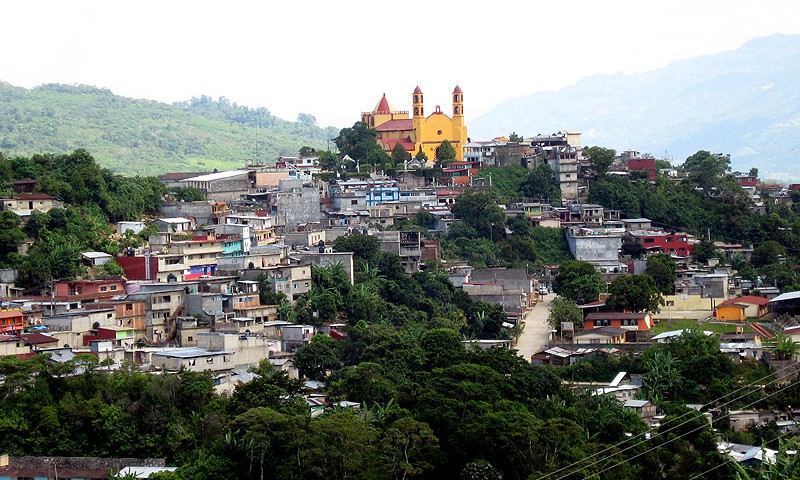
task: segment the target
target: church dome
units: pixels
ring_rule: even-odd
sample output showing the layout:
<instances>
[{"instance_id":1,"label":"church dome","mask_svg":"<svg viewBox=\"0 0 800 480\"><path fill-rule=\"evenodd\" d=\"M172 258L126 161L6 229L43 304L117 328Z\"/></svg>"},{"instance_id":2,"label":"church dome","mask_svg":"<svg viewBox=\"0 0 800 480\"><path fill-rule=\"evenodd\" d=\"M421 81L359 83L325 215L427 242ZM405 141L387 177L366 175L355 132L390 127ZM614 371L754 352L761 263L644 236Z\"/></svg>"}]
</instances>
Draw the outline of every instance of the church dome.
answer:
<instances>
[{"instance_id":1,"label":"church dome","mask_svg":"<svg viewBox=\"0 0 800 480\"><path fill-rule=\"evenodd\" d=\"M373 113L390 113L393 111L384 93L383 96L378 103L375 108Z\"/></svg>"}]
</instances>

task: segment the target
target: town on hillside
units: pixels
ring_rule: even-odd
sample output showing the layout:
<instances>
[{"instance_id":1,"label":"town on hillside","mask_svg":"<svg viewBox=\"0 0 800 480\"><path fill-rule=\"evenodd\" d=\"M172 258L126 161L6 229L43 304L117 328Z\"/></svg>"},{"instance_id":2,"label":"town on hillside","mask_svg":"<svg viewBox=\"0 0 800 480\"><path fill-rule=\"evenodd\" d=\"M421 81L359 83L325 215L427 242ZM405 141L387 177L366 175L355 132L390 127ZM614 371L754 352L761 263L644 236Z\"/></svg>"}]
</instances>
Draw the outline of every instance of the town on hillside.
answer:
<instances>
[{"instance_id":1,"label":"town on hillside","mask_svg":"<svg viewBox=\"0 0 800 480\"><path fill-rule=\"evenodd\" d=\"M307 148L268 165L251 163L231 171L171 172L154 179L126 179L98 169L87 152L13 160L1 157L3 244L0 275L0 382L4 400L40 381L67 382L90 375L171 375L184 381L190 373L209 379L208 398L227 398L230 423L203 424L219 442L201 447L217 453L220 471L264 473L266 454L249 451L257 442L275 463L275 478L299 471L278 448L247 428L260 422L289 429L276 415L303 414L311 418L365 411L377 429L406 427L425 446L416 461L370 464L375 471L396 470L385 478L425 478L442 471L498 470L500 476L459 478L573 478L643 478L652 465L686 479L718 464L719 472L772 468L787 460L785 444L797 431L800 324L800 185L768 184L751 172L730 172L730 157L701 150L679 166L640 152L583 145L577 131L471 140L464 119L464 92L456 85L448 110L429 104L419 86L410 95L410 110L395 110L385 95L334 140L338 151ZM475 437L493 435L488 424L464 432L453 426L473 415L441 400L499 406L501 400L461 388L470 381L508 392L515 402L554 406L559 401L609 413L616 423L581 424L578 417L548 427L582 439L579 453L564 456L556 450L523 452L511 460L503 450L479 453ZM76 449L27 446L42 457L0 456L0 478L47 477L53 459L60 458L76 478L107 478L108 462L81 469ZM90 451L97 457L128 455L112 466L172 478L193 478L163 461L197 467L202 457L183 456L164 447L124 448L124 444ZM702 441L683 432L670 460L634 459L654 446L646 442L677 426L676 417L711 433ZM613 451L600 464L588 453L635 439L638 452ZM248 409L268 405L276 418L241 418ZM119 433L124 425L105 417L86 423ZM223 438L226 431L246 433L250 448ZM23 362L50 373L21 375ZM222 460L225 450L243 452L241 460ZM702 444L706 460L688 454ZM538 436L544 420L529 421ZM566 406L552 418L570 417ZM204 416L216 408L203 402Z\"/></svg>"}]
</instances>

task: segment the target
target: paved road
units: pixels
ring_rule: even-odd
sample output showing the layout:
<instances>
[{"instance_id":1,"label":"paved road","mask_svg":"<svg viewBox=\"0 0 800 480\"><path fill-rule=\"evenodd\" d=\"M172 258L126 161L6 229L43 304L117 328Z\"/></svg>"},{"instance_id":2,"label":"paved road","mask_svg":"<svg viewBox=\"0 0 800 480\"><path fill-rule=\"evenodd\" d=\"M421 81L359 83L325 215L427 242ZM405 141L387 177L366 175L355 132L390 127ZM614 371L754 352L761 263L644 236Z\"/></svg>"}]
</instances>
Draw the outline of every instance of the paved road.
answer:
<instances>
[{"instance_id":1,"label":"paved road","mask_svg":"<svg viewBox=\"0 0 800 480\"><path fill-rule=\"evenodd\" d=\"M550 326L546 323L552 301L556 295L551 293L540 299L540 301L525 316L523 320L524 324L524 329L515 347L518 351L518 354L529 361L532 354L542 350L548 342Z\"/></svg>"}]
</instances>

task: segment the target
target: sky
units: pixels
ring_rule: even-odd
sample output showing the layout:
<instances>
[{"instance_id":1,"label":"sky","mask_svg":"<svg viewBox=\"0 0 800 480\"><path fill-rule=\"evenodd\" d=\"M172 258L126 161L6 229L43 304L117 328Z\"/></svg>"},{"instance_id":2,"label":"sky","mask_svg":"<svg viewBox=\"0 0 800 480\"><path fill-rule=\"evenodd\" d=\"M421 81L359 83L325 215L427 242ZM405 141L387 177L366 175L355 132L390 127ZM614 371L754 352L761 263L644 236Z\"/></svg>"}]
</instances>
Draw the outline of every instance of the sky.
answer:
<instances>
[{"instance_id":1,"label":"sky","mask_svg":"<svg viewBox=\"0 0 800 480\"><path fill-rule=\"evenodd\" d=\"M457 84L464 91L466 122L510 98L559 89L594 74L637 73L655 69L681 59L736 49L751 38L779 33L800 34L800 2L785 0L740 1L736 0L577 0L558 2L496 0L491 2L412 0L393 2L291 0L273 1L93 1L5 0L0 3L3 39L0 51L0 81L28 88L46 83L85 84L109 89L115 94L170 103L207 95L254 107L267 107L275 116L295 121L299 112L314 115L320 126L347 127L360 119L360 111L371 111L384 93L398 110L410 110L411 93L418 84L424 93L428 113L438 104L450 114L450 93Z\"/></svg>"}]
</instances>

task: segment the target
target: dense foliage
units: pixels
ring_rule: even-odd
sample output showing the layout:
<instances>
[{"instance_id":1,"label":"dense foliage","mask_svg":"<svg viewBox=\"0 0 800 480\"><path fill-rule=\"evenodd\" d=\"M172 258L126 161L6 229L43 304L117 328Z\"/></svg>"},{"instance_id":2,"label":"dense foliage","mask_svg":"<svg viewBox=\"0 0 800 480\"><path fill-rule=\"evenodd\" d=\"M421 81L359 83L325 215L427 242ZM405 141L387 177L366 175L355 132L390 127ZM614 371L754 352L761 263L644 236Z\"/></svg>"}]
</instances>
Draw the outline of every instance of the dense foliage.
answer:
<instances>
[{"instance_id":1,"label":"dense foliage","mask_svg":"<svg viewBox=\"0 0 800 480\"><path fill-rule=\"evenodd\" d=\"M151 101L130 99L112 94L109 90L92 87L49 84L29 90L0 82L0 150L12 155L29 156L39 152L63 153L84 147L93 153L102 165L116 172L131 174L154 174L172 171L207 171L238 167L248 160L271 162L280 155L293 155L304 145L324 147L327 141L336 135L336 128L318 128L305 116L301 122L289 122L273 116L264 108L253 109L237 105L222 97L216 101L206 96L171 105Z\"/></svg>"},{"instance_id":2,"label":"dense foliage","mask_svg":"<svg viewBox=\"0 0 800 480\"><path fill-rule=\"evenodd\" d=\"M53 278L71 278L82 272L81 251L101 251L114 255L125 246L142 244L149 230L133 236L129 234L115 239L109 238L113 231L108 223L124 220L139 220L143 215L156 213L162 203L165 190L162 183L154 177L124 177L98 166L92 156L84 150L77 150L69 154L8 158L0 154L0 191L10 195L13 181L25 178L36 179L36 192L45 193L64 203L63 208L55 208L46 213L33 212L24 224L14 213L7 211L0 212L0 221L5 228L0 233L0 243L3 247L0 257L0 267L19 269L17 283L25 287L39 288ZM17 250L28 238L32 242L25 257L18 255Z\"/></svg>"}]
</instances>

